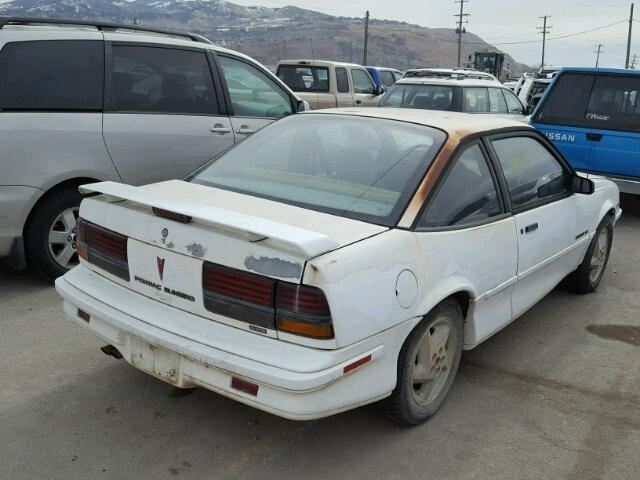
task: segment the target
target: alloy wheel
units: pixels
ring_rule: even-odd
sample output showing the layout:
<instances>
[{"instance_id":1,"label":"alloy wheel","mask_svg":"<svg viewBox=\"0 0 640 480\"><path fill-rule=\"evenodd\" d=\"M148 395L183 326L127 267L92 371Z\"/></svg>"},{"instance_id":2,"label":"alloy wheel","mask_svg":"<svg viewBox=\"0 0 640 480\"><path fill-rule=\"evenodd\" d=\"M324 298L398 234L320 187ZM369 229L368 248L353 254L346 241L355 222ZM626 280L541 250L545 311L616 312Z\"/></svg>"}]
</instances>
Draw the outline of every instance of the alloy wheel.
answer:
<instances>
[{"instance_id":1,"label":"alloy wheel","mask_svg":"<svg viewBox=\"0 0 640 480\"><path fill-rule=\"evenodd\" d=\"M48 243L49 251L56 263L66 269L70 269L78 264L78 258L76 252L76 224L80 208L76 206L62 211L55 219L49 229L48 238Z\"/></svg>"}]
</instances>

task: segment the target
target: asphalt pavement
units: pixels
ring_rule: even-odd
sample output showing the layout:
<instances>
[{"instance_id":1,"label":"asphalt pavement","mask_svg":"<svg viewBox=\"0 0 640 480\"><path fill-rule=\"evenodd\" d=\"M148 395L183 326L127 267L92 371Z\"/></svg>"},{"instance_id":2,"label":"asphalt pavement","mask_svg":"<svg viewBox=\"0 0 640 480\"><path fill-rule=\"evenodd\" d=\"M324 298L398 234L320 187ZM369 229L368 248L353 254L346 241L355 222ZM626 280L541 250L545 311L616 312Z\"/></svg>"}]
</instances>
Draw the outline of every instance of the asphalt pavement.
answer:
<instances>
[{"instance_id":1,"label":"asphalt pavement","mask_svg":"<svg viewBox=\"0 0 640 480\"><path fill-rule=\"evenodd\" d=\"M174 479L415 479L595 479L638 480L640 476L640 198L624 197L622 222L616 227L610 264L598 292L580 297L559 287L528 313L472 351L466 352L454 387L439 413L427 423L413 428L398 427L386 419L375 404L322 420L295 423L261 412L201 389L179 397L173 387L99 351L103 342L65 318L54 288L26 272L0 271L0 479Z\"/></svg>"}]
</instances>

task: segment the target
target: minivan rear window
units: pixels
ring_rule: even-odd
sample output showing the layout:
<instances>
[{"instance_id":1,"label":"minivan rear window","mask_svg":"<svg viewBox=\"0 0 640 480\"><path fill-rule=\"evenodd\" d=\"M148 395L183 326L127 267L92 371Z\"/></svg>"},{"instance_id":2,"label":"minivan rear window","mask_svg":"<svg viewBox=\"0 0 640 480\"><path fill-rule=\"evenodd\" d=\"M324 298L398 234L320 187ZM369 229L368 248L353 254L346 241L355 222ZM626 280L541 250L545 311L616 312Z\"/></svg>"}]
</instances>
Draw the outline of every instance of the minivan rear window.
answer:
<instances>
[{"instance_id":1,"label":"minivan rear window","mask_svg":"<svg viewBox=\"0 0 640 480\"><path fill-rule=\"evenodd\" d=\"M104 49L103 42L98 40L49 40L41 41L12 42L5 44L0 53L0 110L73 110L100 111L103 105Z\"/></svg>"},{"instance_id":2,"label":"minivan rear window","mask_svg":"<svg viewBox=\"0 0 640 480\"><path fill-rule=\"evenodd\" d=\"M328 68L324 67L311 66L307 65L279 65L277 72L277 76L294 91L299 92L329 92L329 83Z\"/></svg>"}]
</instances>

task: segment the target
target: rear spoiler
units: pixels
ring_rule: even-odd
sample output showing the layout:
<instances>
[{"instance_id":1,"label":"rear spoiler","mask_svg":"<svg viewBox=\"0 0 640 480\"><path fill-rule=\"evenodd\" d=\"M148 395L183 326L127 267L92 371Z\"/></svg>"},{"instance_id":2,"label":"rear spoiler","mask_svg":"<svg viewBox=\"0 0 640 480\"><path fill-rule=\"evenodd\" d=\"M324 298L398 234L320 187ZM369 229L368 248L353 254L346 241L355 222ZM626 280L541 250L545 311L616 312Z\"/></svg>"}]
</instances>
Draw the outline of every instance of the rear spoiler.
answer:
<instances>
[{"instance_id":1,"label":"rear spoiler","mask_svg":"<svg viewBox=\"0 0 640 480\"><path fill-rule=\"evenodd\" d=\"M267 244L312 258L335 249L339 247L339 243L327 235L254 216L174 198L169 199L154 192L145 191L143 187L136 187L110 181L79 186L80 193L89 196L101 194L112 197L113 201L124 200L148 207L161 209L190 217L194 220L213 229L222 231L248 240L252 242L263 242ZM167 185L167 190L180 186L183 182L176 180L162 182Z\"/></svg>"}]
</instances>

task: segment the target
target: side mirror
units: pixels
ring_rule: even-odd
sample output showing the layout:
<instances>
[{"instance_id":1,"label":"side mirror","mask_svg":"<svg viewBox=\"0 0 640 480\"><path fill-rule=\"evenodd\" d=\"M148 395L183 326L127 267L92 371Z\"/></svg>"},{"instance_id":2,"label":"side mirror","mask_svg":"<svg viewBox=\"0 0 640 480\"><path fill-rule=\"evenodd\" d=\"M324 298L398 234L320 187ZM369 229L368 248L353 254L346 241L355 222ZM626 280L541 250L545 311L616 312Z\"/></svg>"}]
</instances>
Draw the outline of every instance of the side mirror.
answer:
<instances>
[{"instance_id":1,"label":"side mirror","mask_svg":"<svg viewBox=\"0 0 640 480\"><path fill-rule=\"evenodd\" d=\"M591 179L585 178L575 174L570 181L570 190L574 193L590 195L594 193L595 189L595 184Z\"/></svg>"},{"instance_id":2,"label":"side mirror","mask_svg":"<svg viewBox=\"0 0 640 480\"><path fill-rule=\"evenodd\" d=\"M383 86L377 85L374 89L374 95L377 96L383 95L385 92L385 90Z\"/></svg>"},{"instance_id":3,"label":"side mirror","mask_svg":"<svg viewBox=\"0 0 640 480\"><path fill-rule=\"evenodd\" d=\"M525 109L525 115L531 115L533 112L535 107L532 105L527 105Z\"/></svg>"},{"instance_id":4,"label":"side mirror","mask_svg":"<svg viewBox=\"0 0 640 480\"><path fill-rule=\"evenodd\" d=\"M296 112L300 112L309 111L311 110L310 104L305 100L298 100L296 106Z\"/></svg>"}]
</instances>

